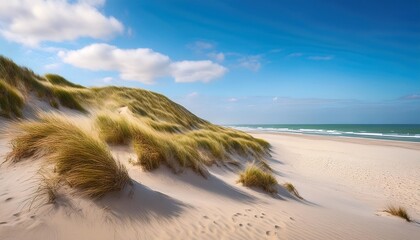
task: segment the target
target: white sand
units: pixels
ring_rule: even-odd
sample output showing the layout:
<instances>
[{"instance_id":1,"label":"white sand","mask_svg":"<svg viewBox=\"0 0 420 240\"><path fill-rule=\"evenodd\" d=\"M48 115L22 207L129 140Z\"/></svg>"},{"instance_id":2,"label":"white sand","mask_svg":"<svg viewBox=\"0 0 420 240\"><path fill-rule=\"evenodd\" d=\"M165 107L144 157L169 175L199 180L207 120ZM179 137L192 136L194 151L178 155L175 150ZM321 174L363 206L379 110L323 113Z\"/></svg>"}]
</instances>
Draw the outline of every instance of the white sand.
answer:
<instances>
[{"instance_id":1,"label":"white sand","mask_svg":"<svg viewBox=\"0 0 420 240\"><path fill-rule=\"evenodd\" d=\"M282 190L276 198L261 192L236 184L237 174L225 168L213 167L209 179L205 179L189 171L175 175L163 167L154 172L143 172L140 167L130 165L127 159L136 157L129 147L114 147L113 152L115 157L127 165L131 177L135 182L133 187L128 187L123 193L113 193L96 202L76 197L64 189L55 205L43 204L42 196L29 207L39 183L37 172L43 161L29 159L13 166L4 163L0 168L0 239L168 239L420 239L420 224L408 223L380 212L388 203L395 203L406 207L415 220L420 220L420 144L388 142L358 139L342 140L335 138L292 135L253 134L269 141L273 146L273 158L270 163L279 182L292 182L306 200L301 202ZM0 160L9 150L6 140L0 140Z\"/></svg>"}]
</instances>

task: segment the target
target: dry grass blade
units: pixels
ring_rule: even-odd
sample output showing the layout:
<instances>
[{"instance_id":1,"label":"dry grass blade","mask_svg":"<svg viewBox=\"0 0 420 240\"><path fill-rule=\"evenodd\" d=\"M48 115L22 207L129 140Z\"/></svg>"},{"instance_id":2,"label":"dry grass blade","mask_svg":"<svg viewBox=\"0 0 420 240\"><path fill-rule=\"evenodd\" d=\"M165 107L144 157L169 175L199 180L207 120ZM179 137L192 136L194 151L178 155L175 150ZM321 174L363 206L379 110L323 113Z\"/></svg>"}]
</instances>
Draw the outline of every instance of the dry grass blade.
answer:
<instances>
[{"instance_id":1,"label":"dry grass blade","mask_svg":"<svg viewBox=\"0 0 420 240\"><path fill-rule=\"evenodd\" d=\"M292 183L287 182L283 184L283 187L295 196L300 199L303 199L297 190Z\"/></svg>"},{"instance_id":2,"label":"dry grass blade","mask_svg":"<svg viewBox=\"0 0 420 240\"><path fill-rule=\"evenodd\" d=\"M398 206L390 205L383 211L395 216L405 219L407 222L411 222L411 219L407 212L407 211L404 207Z\"/></svg>"}]
</instances>

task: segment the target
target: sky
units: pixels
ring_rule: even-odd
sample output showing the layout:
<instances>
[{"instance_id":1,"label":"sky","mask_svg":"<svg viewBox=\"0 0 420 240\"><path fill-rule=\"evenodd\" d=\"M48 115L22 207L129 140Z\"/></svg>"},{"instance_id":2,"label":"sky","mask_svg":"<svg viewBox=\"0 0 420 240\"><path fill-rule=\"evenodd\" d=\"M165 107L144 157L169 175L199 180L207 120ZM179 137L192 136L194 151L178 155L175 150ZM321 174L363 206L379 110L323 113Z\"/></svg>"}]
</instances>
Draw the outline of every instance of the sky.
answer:
<instances>
[{"instance_id":1,"label":"sky","mask_svg":"<svg viewBox=\"0 0 420 240\"><path fill-rule=\"evenodd\" d=\"M317 1L289 0L258 1L244 0L169 0L14 0L0 2L0 54L12 59L18 64L29 67L39 74L56 73L76 83L88 86L116 85L142 88L161 93L203 118L219 124L260 124L287 123L291 124L364 123L420 123L420 1L399 0L365 1L321 0Z\"/></svg>"}]
</instances>

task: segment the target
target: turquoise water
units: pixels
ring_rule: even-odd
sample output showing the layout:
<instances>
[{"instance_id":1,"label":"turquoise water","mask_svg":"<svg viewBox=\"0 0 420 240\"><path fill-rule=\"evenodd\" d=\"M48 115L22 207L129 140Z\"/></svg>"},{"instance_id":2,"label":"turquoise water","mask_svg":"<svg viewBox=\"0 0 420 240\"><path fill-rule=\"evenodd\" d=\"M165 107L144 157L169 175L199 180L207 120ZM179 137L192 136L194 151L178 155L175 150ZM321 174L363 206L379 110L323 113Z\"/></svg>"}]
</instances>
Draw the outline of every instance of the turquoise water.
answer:
<instances>
[{"instance_id":1,"label":"turquoise water","mask_svg":"<svg viewBox=\"0 0 420 240\"><path fill-rule=\"evenodd\" d=\"M310 125L306 124L302 125L286 124L264 124L262 125L233 125L229 126L242 130L249 131L257 131L278 132L295 133L320 135L354 137L371 138L375 139L394 140L405 141L420 142L420 124L320 124Z\"/></svg>"}]
</instances>

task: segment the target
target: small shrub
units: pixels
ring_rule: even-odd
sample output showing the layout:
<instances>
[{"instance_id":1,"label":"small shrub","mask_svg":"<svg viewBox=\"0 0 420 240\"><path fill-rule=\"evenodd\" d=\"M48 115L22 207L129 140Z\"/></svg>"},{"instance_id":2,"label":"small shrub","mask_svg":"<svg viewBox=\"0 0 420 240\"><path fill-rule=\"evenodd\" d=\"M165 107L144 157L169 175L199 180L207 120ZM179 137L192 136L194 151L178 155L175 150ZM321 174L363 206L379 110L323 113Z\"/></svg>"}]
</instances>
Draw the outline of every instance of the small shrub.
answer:
<instances>
[{"instance_id":1,"label":"small shrub","mask_svg":"<svg viewBox=\"0 0 420 240\"><path fill-rule=\"evenodd\" d=\"M237 181L241 183L245 186L252 187L258 187L266 191L266 192L273 193L277 192L276 188L277 182L277 181L274 176L269 173L264 172L262 169L254 165L248 165L244 171L240 173L239 180Z\"/></svg>"},{"instance_id":2,"label":"small shrub","mask_svg":"<svg viewBox=\"0 0 420 240\"><path fill-rule=\"evenodd\" d=\"M411 222L411 219L408 214L406 209L405 208L400 206L398 207L391 205L390 205L383 211L395 216L405 219L407 222Z\"/></svg>"}]
</instances>

